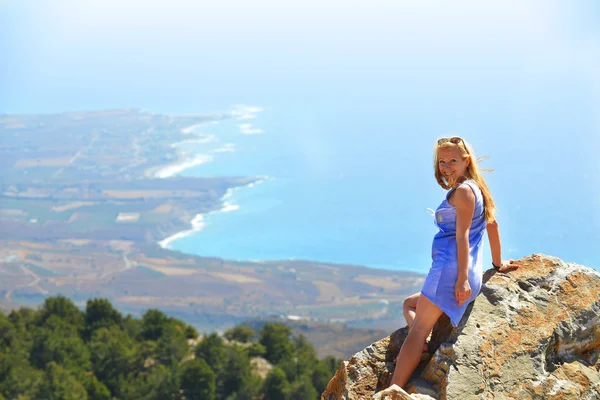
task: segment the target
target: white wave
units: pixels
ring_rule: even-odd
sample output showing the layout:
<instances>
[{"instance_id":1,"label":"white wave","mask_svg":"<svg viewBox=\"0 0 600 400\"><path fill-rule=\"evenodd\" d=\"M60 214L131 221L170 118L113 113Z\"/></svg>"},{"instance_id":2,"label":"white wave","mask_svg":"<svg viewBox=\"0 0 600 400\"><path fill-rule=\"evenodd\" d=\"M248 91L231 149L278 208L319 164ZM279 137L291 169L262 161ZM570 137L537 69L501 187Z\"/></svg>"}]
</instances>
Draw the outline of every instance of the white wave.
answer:
<instances>
[{"instance_id":1,"label":"white wave","mask_svg":"<svg viewBox=\"0 0 600 400\"><path fill-rule=\"evenodd\" d=\"M163 248L169 248L170 243L193 234L202 230L203 230L206 225L204 218L204 214L197 214L191 222L192 227L191 229L179 232L162 240L158 244ZM214 213L236 211L240 209L239 205L236 205L226 200L232 197L234 189L245 188L243 187L251 188L267 180L272 178L267 176L263 176L258 180L247 185L234 188L227 189L226 193L222 196L221 201L223 201L223 205L220 210L210 212L205 215L209 215Z\"/></svg>"},{"instance_id":2,"label":"white wave","mask_svg":"<svg viewBox=\"0 0 600 400\"><path fill-rule=\"evenodd\" d=\"M215 135L210 134L208 135L198 135L198 137L194 139L187 139L173 144L170 146L174 147L187 144L202 144L211 142L215 141L216 137Z\"/></svg>"},{"instance_id":3,"label":"white wave","mask_svg":"<svg viewBox=\"0 0 600 400\"><path fill-rule=\"evenodd\" d=\"M199 123L201 124L197 124L186 127L181 129L181 132L184 134L189 134L193 132L199 128L200 127L204 125L205 124Z\"/></svg>"},{"instance_id":4,"label":"white wave","mask_svg":"<svg viewBox=\"0 0 600 400\"><path fill-rule=\"evenodd\" d=\"M202 230L205 226L204 218L203 214L197 214L191 222L192 229L187 230L179 232L173 235L166 238L158 243L160 247L164 248L168 248L171 243L175 241L191 235L197 232Z\"/></svg>"},{"instance_id":5,"label":"white wave","mask_svg":"<svg viewBox=\"0 0 600 400\"><path fill-rule=\"evenodd\" d=\"M223 207L220 210L220 212L227 212L239 210L239 205L232 204L227 202L225 202Z\"/></svg>"},{"instance_id":6,"label":"white wave","mask_svg":"<svg viewBox=\"0 0 600 400\"><path fill-rule=\"evenodd\" d=\"M155 178L166 178L171 177L179 173L184 170L192 167L198 165L208 162L212 161L213 157L208 155L201 154L196 156L190 160L185 160L180 163L166 166L162 168L155 173Z\"/></svg>"},{"instance_id":7,"label":"white wave","mask_svg":"<svg viewBox=\"0 0 600 400\"><path fill-rule=\"evenodd\" d=\"M214 152L220 153L221 152L235 152L236 150L235 146L237 146L233 143L228 143L223 146L214 150Z\"/></svg>"},{"instance_id":8,"label":"white wave","mask_svg":"<svg viewBox=\"0 0 600 400\"><path fill-rule=\"evenodd\" d=\"M190 134L195 132L201 127L213 125L219 123L216 121L206 121L208 122L204 122L196 124L186 127L182 128L181 131L184 134Z\"/></svg>"},{"instance_id":9,"label":"white wave","mask_svg":"<svg viewBox=\"0 0 600 400\"><path fill-rule=\"evenodd\" d=\"M246 187L251 188L268 180L273 179L272 177L267 176L263 176L258 180L248 184Z\"/></svg>"},{"instance_id":10,"label":"white wave","mask_svg":"<svg viewBox=\"0 0 600 400\"><path fill-rule=\"evenodd\" d=\"M252 119L256 118L256 114L263 111L261 107L241 105L235 105L233 110L231 111L231 115L233 118L241 120L246 119Z\"/></svg>"},{"instance_id":11,"label":"white wave","mask_svg":"<svg viewBox=\"0 0 600 400\"><path fill-rule=\"evenodd\" d=\"M246 124L239 124L238 126L242 134L250 135L255 134L260 134L264 133L264 131L260 129L252 127L252 124L248 123L244 123Z\"/></svg>"}]
</instances>

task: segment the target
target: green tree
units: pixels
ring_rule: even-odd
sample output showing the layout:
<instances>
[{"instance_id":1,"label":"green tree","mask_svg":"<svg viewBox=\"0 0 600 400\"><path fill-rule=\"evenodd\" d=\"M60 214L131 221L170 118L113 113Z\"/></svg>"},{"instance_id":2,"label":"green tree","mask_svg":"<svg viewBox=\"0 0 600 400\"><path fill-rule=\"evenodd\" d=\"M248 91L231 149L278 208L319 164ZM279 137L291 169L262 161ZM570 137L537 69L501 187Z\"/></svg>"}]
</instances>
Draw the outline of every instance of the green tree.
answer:
<instances>
[{"instance_id":1,"label":"green tree","mask_svg":"<svg viewBox=\"0 0 600 400\"><path fill-rule=\"evenodd\" d=\"M205 361L201 359L194 359L183 364L180 370L180 387L186 399L191 400L215 400L216 388L216 375Z\"/></svg>"},{"instance_id":2,"label":"green tree","mask_svg":"<svg viewBox=\"0 0 600 400\"><path fill-rule=\"evenodd\" d=\"M103 327L107 328L114 325L121 327L123 322L123 317L112 305L107 299L99 298L95 298L87 301L84 322L85 320L85 334L87 339L89 340L95 330Z\"/></svg>"},{"instance_id":3,"label":"green tree","mask_svg":"<svg viewBox=\"0 0 600 400\"><path fill-rule=\"evenodd\" d=\"M85 373L78 377L78 379L84 387L87 393L90 400L111 400L111 394L108 388L101 382L93 374Z\"/></svg>"},{"instance_id":4,"label":"green tree","mask_svg":"<svg viewBox=\"0 0 600 400\"><path fill-rule=\"evenodd\" d=\"M92 367L95 374L102 383L104 383L111 392L113 396L120 397L123 389L122 387L132 372L139 371L143 368L143 359L139 351L138 344L125 333L121 331L118 327L114 326L108 328L101 328L95 331L90 341L89 345L91 352Z\"/></svg>"},{"instance_id":5,"label":"green tree","mask_svg":"<svg viewBox=\"0 0 600 400\"><path fill-rule=\"evenodd\" d=\"M273 364L276 364L283 360L291 357L294 351L294 347L289 338L291 334L290 328L284 325L275 323L266 323L261 330L259 341L266 349L266 359Z\"/></svg>"},{"instance_id":6,"label":"green tree","mask_svg":"<svg viewBox=\"0 0 600 400\"><path fill-rule=\"evenodd\" d=\"M278 367L274 367L269 373L265 381L263 388L263 392L264 400L288 400L290 393L290 386L284 372Z\"/></svg>"},{"instance_id":7,"label":"green tree","mask_svg":"<svg viewBox=\"0 0 600 400\"><path fill-rule=\"evenodd\" d=\"M35 310L25 307L23 307L16 310L11 311L8 317L11 322L16 326L29 327L35 325L36 317L37 319L37 314Z\"/></svg>"},{"instance_id":8,"label":"green tree","mask_svg":"<svg viewBox=\"0 0 600 400\"><path fill-rule=\"evenodd\" d=\"M289 381L292 382L296 381L300 376L307 375L312 375L312 372L317 364L318 360L314 347L309 343L305 336L301 334L293 339L294 350L293 357L286 358L280 361L279 365L284 371Z\"/></svg>"},{"instance_id":9,"label":"green tree","mask_svg":"<svg viewBox=\"0 0 600 400\"><path fill-rule=\"evenodd\" d=\"M41 379L42 371L33 368L25 357L29 354L22 355L15 353L9 353L0 355L0 391L7 399L16 399L20 396L27 398L33 398L37 391L37 387Z\"/></svg>"},{"instance_id":10,"label":"green tree","mask_svg":"<svg viewBox=\"0 0 600 400\"><path fill-rule=\"evenodd\" d=\"M326 356L322 361L324 365L328 368L330 372L330 376L333 376L338 369L339 369L340 365L343 360L337 358L333 356Z\"/></svg>"},{"instance_id":11,"label":"green tree","mask_svg":"<svg viewBox=\"0 0 600 400\"><path fill-rule=\"evenodd\" d=\"M4 313L0 312L0 352L10 351L11 349L21 341L17 329L10 320Z\"/></svg>"},{"instance_id":12,"label":"green tree","mask_svg":"<svg viewBox=\"0 0 600 400\"><path fill-rule=\"evenodd\" d=\"M142 317L141 334L142 338L148 340L158 340L163 334L164 330L170 326L172 322L169 317L162 312L156 309L149 309L144 313Z\"/></svg>"},{"instance_id":13,"label":"green tree","mask_svg":"<svg viewBox=\"0 0 600 400\"><path fill-rule=\"evenodd\" d=\"M246 395L252 395L254 390L252 376L252 368L247 354L238 346L232 346L227 349L227 354L225 366L221 372L217 375L217 393L219 398L225 399L232 395L234 399L239 399Z\"/></svg>"},{"instance_id":14,"label":"green tree","mask_svg":"<svg viewBox=\"0 0 600 400\"><path fill-rule=\"evenodd\" d=\"M312 374L312 383L318 393L322 393L326 390L327 385L333 376L329 368L323 361L319 361L316 365Z\"/></svg>"},{"instance_id":15,"label":"green tree","mask_svg":"<svg viewBox=\"0 0 600 400\"><path fill-rule=\"evenodd\" d=\"M197 331L194 327L190 325L186 325L185 328L184 332L187 339L194 339L198 338L199 335Z\"/></svg>"},{"instance_id":16,"label":"green tree","mask_svg":"<svg viewBox=\"0 0 600 400\"><path fill-rule=\"evenodd\" d=\"M226 331L224 334L225 338L230 341L235 341L243 343L248 343L254 337L255 333L253 329L247 326L240 325Z\"/></svg>"},{"instance_id":17,"label":"green tree","mask_svg":"<svg viewBox=\"0 0 600 400\"><path fill-rule=\"evenodd\" d=\"M122 329L126 334L132 338L138 339L141 338L142 323L140 319L135 318L131 315L127 315L127 316L123 318Z\"/></svg>"},{"instance_id":18,"label":"green tree","mask_svg":"<svg viewBox=\"0 0 600 400\"><path fill-rule=\"evenodd\" d=\"M40 384L38 388L38 394L36 398L51 400L87 400L88 396L86 391L82 384L64 368L54 362L50 362L47 366L44 373Z\"/></svg>"},{"instance_id":19,"label":"green tree","mask_svg":"<svg viewBox=\"0 0 600 400\"><path fill-rule=\"evenodd\" d=\"M121 395L123 399L148 400L157 400L170 399L178 387L176 377L175 370L160 364L155 364L145 371L137 374L130 374L127 384L122 386L122 391Z\"/></svg>"},{"instance_id":20,"label":"green tree","mask_svg":"<svg viewBox=\"0 0 600 400\"><path fill-rule=\"evenodd\" d=\"M156 358L159 362L168 366L168 367L172 367L178 364L189 352L189 346L182 328L172 323L170 326L163 328L162 336L159 338L155 352Z\"/></svg>"},{"instance_id":21,"label":"green tree","mask_svg":"<svg viewBox=\"0 0 600 400\"><path fill-rule=\"evenodd\" d=\"M203 359L216 374L220 374L227 354L226 351L226 347L223 341L215 332L206 337L196 346L195 353L197 359Z\"/></svg>"},{"instance_id":22,"label":"green tree","mask_svg":"<svg viewBox=\"0 0 600 400\"><path fill-rule=\"evenodd\" d=\"M11 337L6 338L11 341L11 350L14 352L22 352L23 356L27 358L33 341L33 333L36 329L36 325L35 323L37 315L35 311L29 308L20 308L20 309L11 311L11 312L8 316L9 321L11 322L16 331L14 332L15 336Z\"/></svg>"},{"instance_id":23,"label":"green tree","mask_svg":"<svg viewBox=\"0 0 600 400\"><path fill-rule=\"evenodd\" d=\"M86 370L90 370L90 355L87 347L77 331L75 326L56 315L51 315L45 322L43 326L37 329L35 333L33 344L30 355L30 360L33 365L40 369L45 369L48 363L54 362L69 370L75 371Z\"/></svg>"},{"instance_id":24,"label":"green tree","mask_svg":"<svg viewBox=\"0 0 600 400\"><path fill-rule=\"evenodd\" d=\"M74 326L80 333L84 327L84 313L69 299L63 296L47 297L41 309L37 315L37 321L38 325L44 325L47 319L53 316L55 316L63 320L67 323Z\"/></svg>"},{"instance_id":25,"label":"green tree","mask_svg":"<svg viewBox=\"0 0 600 400\"><path fill-rule=\"evenodd\" d=\"M266 350L264 346L258 342L252 342L246 349L247 354L250 358L257 357L264 357L266 353Z\"/></svg>"},{"instance_id":26,"label":"green tree","mask_svg":"<svg viewBox=\"0 0 600 400\"><path fill-rule=\"evenodd\" d=\"M318 399L320 392L317 392L311 381L311 377L307 375L303 375L292 384L290 390L290 400L313 400Z\"/></svg>"}]
</instances>

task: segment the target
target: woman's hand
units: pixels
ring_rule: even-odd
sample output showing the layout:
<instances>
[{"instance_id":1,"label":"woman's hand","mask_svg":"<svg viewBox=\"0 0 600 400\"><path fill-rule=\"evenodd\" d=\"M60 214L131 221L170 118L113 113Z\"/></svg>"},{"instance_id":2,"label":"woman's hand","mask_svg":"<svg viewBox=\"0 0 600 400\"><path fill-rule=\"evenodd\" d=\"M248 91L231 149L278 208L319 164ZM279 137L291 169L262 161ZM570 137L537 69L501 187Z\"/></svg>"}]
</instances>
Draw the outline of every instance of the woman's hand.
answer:
<instances>
[{"instance_id":1,"label":"woman's hand","mask_svg":"<svg viewBox=\"0 0 600 400\"><path fill-rule=\"evenodd\" d=\"M472 293L472 290L468 281L468 279L458 279L455 286L455 294L458 305L461 306L469 299Z\"/></svg>"},{"instance_id":2,"label":"woman's hand","mask_svg":"<svg viewBox=\"0 0 600 400\"><path fill-rule=\"evenodd\" d=\"M499 272L507 272L522 267L522 265L518 264L515 263L513 259L510 259L508 262L504 261L499 269L496 270Z\"/></svg>"}]
</instances>

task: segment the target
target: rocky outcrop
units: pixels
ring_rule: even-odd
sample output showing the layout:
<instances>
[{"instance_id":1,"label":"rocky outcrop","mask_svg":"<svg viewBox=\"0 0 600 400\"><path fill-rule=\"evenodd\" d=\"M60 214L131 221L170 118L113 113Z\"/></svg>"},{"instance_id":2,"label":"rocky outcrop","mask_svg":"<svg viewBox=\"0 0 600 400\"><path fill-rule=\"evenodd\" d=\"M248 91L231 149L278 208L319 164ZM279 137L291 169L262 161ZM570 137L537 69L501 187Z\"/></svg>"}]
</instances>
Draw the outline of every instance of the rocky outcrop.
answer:
<instances>
[{"instance_id":1,"label":"rocky outcrop","mask_svg":"<svg viewBox=\"0 0 600 400\"><path fill-rule=\"evenodd\" d=\"M469 307L458 327L454 329L444 314L434 328L429 344L429 353L424 354L405 391L396 386L387 388L395 367L394 361L409 330L405 327L376 342L342 363L322 395L323 400L461 399L600 399L600 274L589 268L540 254L536 254L518 261L523 267L503 274L492 270L485 272L482 292Z\"/></svg>"}]
</instances>

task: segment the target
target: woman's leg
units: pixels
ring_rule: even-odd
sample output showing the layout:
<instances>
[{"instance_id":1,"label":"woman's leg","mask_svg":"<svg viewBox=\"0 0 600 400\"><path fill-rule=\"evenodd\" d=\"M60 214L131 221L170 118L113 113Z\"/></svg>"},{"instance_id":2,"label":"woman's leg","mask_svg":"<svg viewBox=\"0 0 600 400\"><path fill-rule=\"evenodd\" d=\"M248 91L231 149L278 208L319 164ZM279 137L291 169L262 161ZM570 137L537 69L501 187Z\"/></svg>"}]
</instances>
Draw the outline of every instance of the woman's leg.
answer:
<instances>
[{"instance_id":1,"label":"woman's leg","mask_svg":"<svg viewBox=\"0 0 600 400\"><path fill-rule=\"evenodd\" d=\"M415 314L418 301L420 296L420 292L407 297L403 303L403 313L406 321L409 328L411 327L415 318Z\"/></svg>"},{"instance_id":2,"label":"woman's leg","mask_svg":"<svg viewBox=\"0 0 600 400\"><path fill-rule=\"evenodd\" d=\"M416 309L421 293L419 292L407 297L403 303L403 313L409 329L413 324L416 314ZM422 351L424 352L428 351L426 340L423 345Z\"/></svg>"},{"instance_id":3,"label":"woman's leg","mask_svg":"<svg viewBox=\"0 0 600 400\"><path fill-rule=\"evenodd\" d=\"M396 367L390 385L395 384L403 388L420 361L422 345L443 312L437 306L424 296L420 296L416 310L416 316L411 327L408 334L396 359Z\"/></svg>"}]
</instances>

